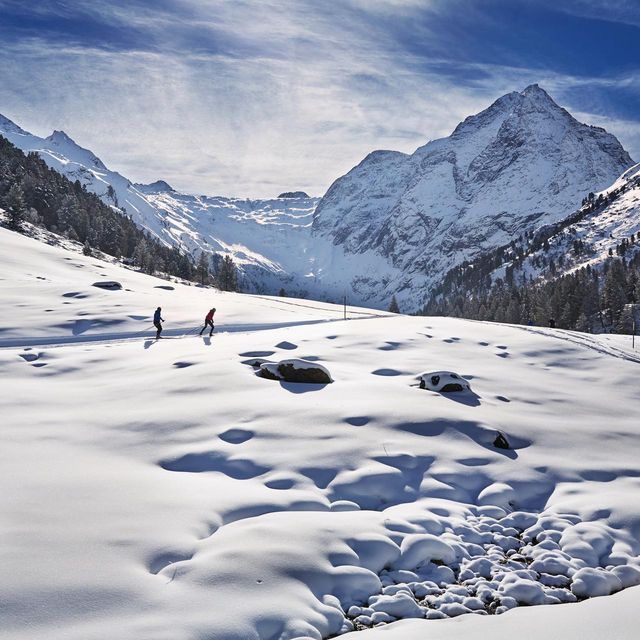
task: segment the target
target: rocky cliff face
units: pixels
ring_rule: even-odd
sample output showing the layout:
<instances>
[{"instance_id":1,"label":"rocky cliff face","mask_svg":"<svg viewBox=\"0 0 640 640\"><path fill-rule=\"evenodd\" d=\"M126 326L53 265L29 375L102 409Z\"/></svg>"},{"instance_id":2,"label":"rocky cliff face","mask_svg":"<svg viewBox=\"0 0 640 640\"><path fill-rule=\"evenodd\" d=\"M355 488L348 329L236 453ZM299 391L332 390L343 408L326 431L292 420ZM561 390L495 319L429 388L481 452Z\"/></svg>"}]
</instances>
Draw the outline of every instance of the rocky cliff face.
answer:
<instances>
[{"instance_id":1,"label":"rocky cliff face","mask_svg":"<svg viewBox=\"0 0 640 640\"><path fill-rule=\"evenodd\" d=\"M372 252L382 258L390 276L386 283L358 283L360 296L368 302L388 300L394 293L415 309L430 287L452 266L508 241L526 229L560 219L578 207L585 194L608 187L633 162L616 138L602 129L582 124L555 103L545 91L534 84L520 93L508 93L478 115L469 117L457 127L450 137L430 142L411 155L388 152L373 152L350 172L336 181L318 205L314 216L313 233L315 237L329 240L346 255ZM330 263L316 265L327 283L338 279Z\"/></svg>"}]
</instances>

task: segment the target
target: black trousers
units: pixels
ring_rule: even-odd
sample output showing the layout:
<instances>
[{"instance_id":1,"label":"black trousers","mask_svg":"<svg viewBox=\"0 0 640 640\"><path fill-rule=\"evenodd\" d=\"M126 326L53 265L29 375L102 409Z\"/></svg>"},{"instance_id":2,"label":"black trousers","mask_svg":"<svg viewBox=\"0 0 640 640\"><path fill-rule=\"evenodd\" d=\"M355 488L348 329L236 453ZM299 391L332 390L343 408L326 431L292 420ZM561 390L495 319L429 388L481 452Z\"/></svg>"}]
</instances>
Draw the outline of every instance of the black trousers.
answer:
<instances>
[{"instance_id":1,"label":"black trousers","mask_svg":"<svg viewBox=\"0 0 640 640\"><path fill-rule=\"evenodd\" d=\"M157 330L156 339L160 338L160 335L162 331L162 326L161 322L157 321L159 322L154 322L154 326L155 326Z\"/></svg>"},{"instance_id":2,"label":"black trousers","mask_svg":"<svg viewBox=\"0 0 640 640\"><path fill-rule=\"evenodd\" d=\"M211 336L214 330L214 325L213 321L209 321L205 320L205 323L199 334L200 336L206 330L207 326L210 326L211 327L210 336Z\"/></svg>"}]
</instances>

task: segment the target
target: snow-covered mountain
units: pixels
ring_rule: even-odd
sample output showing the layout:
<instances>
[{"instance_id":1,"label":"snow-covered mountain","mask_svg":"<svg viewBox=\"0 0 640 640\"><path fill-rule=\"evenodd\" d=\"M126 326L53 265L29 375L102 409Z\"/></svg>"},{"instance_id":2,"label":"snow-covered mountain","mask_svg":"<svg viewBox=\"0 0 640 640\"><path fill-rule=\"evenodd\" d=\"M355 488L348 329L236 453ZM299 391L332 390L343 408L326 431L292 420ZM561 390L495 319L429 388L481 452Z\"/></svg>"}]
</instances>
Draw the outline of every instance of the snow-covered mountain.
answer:
<instances>
[{"instance_id":1,"label":"snow-covered mountain","mask_svg":"<svg viewBox=\"0 0 640 640\"><path fill-rule=\"evenodd\" d=\"M0 117L0 133L21 149L38 152L50 166L81 182L111 205L122 208L140 225L167 243L177 245L195 255L202 250L232 255L241 267L246 291L275 292L282 286L295 295L335 299L346 293L351 301L385 307L395 293L404 311L418 309L449 269L507 242L526 230L560 220L577 207L587 192L604 190L634 163L615 137L600 128L579 123L541 88L534 84L523 91L506 94L482 112L463 121L449 137L429 142L411 155L390 151L375 151L332 185L320 202L300 192L287 192L274 199L258 200L181 194L161 179L149 185L134 184L118 173L108 169L93 153L77 145L64 132L55 132L46 139L31 135L7 119Z\"/></svg>"},{"instance_id":2,"label":"snow-covered mountain","mask_svg":"<svg viewBox=\"0 0 640 640\"><path fill-rule=\"evenodd\" d=\"M381 258L388 278L380 283L380 267L362 274L355 284L362 299L374 301L400 293L399 298L421 303L423 294L452 266L511 240L525 230L561 219L576 208L586 193L606 188L633 162L616 138L602 129L580 123L535 84L520 92L506 94L487 109L461 122L450 137L430 142L411 155L385 151L376 151L332 185L314 213L314 235L331 241L347 255L373 253ZM321 265L325 279L339 279L335 266L328 259Z\"/></svg>"},{"instance_id":3,"label":"snow-covered mountain","mask_svg":"<svg viewBox=\"0 0 640 640\"><path fill-rule=\"evenodd\" d=\"M308 253L313 212L318 201L303 192L287 192L273 199L249 199L182 194L162 180L146 185L132 182L117 172L111 170L92 152L78 145L65 132L57 131L43 139L24 130L0 114L0 133L24 152L36 152L53 168L73 180L77 180L109 205L122 209L139 225L169 245L176 245L194 255L201 251L231 254L242 270L245 288L252 291L277 291L280 286L288 286L292 279L291 274L304 275L309 270L300 267ZM304 294L304 284L298 284L297 291ZM297 279L304 283L304 276Z\"/></svg>"}]
</instances>

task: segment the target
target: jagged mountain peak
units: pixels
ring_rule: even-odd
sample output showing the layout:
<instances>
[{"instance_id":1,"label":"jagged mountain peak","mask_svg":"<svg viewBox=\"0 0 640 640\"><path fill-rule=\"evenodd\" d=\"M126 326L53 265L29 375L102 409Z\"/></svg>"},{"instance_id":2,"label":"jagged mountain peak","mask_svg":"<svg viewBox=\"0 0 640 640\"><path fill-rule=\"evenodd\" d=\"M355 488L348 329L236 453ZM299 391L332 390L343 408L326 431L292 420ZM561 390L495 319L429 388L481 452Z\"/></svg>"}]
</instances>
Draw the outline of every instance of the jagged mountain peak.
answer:
<instances>
[{"instance_id":1,"label":"jagged mountain peak","mask_svg":"<svg viewBox=\"0 0 640 640\"><path fill-rule=\"evenodd\" d=\"M54 130L51 135L46 138L48 140L52 142L70 142L76 144L73 140L67 133L62 130Z\"/></svg>"},{"instance_id":2,"label":"jagged mountain peak","mask_svg":"<svg viewBox=\"0 0 640 640\"><path fill-rule=\"evenodd\" d=\"M147 184L141 183L134 183L135 188L145 193L170 193L175 192L174 188L164 180L157 180L152 183Z\"/></svg>"},{"instance_id":3,"label":"jagged mountain peak","mask_svg":"<svg viewBox=\"0 0 640 640\"><path fill-rule=\"evenodd\" d=\"M522 96L534 96L551 101L555 105L557 106L555 102L547 92L538 83L534 83L527 86L521 93Z\"/></svg>"},{"instance_id":4,"label":"jagged mountain peak","mask_svg":"<svg viewBox=\"0 0 640 640\"><path fill-rule=\"evenodd\" d=\"M549 118L549 122L554 121L574 124L576 126L583 126L567 111L562 107L541 87L537 84L531 84L521 91L516 91L505 94L496 100L488 107L477 114L465 118L455 129L450 138L454 139L472 135L480 129L490 127L496 129L504 123L513 120L520 121L532 118L536 114L543 114ZM519 121L516 126L522 126Z\"/></svg>"}]
</instances>

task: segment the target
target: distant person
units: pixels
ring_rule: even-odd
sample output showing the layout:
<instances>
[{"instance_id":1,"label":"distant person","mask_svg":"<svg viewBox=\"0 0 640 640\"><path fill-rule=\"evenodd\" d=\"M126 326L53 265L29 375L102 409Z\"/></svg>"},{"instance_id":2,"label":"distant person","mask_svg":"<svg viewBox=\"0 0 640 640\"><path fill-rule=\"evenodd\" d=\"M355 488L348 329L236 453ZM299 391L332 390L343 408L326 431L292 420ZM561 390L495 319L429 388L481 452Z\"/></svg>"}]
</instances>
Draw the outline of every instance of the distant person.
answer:
<instances>
[{"instance_id":1,"label":"distant person","mask_svg":"<svg viewBox=\"0 0 640 640\"><path fill-rule=\"evenodd\" d=\"M200 336L206 329L208 325L211 328L209 336L211 337L215 327L214 326L213 317L217 309L213 308L210 309L205 318L204 325L200 332Z\"/></svg>"},{"instance_id":2,"label":"distant person","mask_svg":"<svg viewBox=\"0 0 640 640\"><path fill-rule=\"evenodd\" d=\"M156 340L161 338L162 326L162 322L165 322L161 316L161 307L158 307L155 312L153 319L153 323L157 330Z\"/></svg>"},{"instance_id":3,"label":"distant person","mask_svg":"<svg viewBox=\"0 0 640 640\"><path fill-rule=\"evenodd\" d=\"M556 323L554 318L549 318L549 326L550 328L554 328L556 327Z\"/></svg>"}]
</instances>

